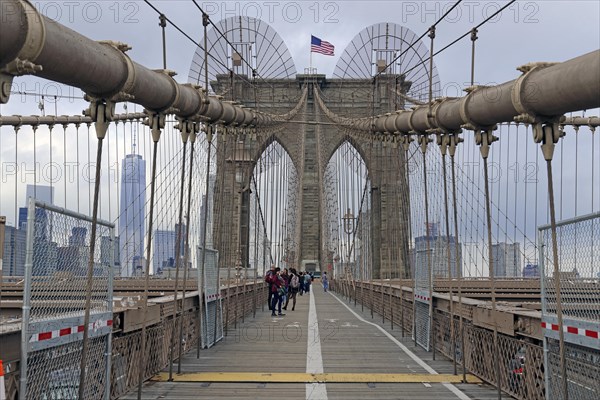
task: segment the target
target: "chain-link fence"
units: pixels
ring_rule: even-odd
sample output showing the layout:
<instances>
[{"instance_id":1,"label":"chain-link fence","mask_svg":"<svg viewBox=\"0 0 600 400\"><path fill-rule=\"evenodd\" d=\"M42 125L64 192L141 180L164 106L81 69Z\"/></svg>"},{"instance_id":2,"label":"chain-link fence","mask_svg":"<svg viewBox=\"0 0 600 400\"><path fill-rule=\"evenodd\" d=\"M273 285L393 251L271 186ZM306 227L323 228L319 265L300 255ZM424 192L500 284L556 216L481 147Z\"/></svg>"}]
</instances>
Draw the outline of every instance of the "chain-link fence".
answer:
<instances>
[{"instance_id":1,"label":"chain-link fence","mask_svg":"<svg viewBox=\"0 0 600 400\"><path fill-rule=\"evenodd\" d=\"M223 338L223 318L222 301L220 293L220 286L218 262L218 253L216 250L199 248L198 254L204 254L199 258L198 275L199 293L204 293L204 303L202 308L201 321L202 330L201 335L201 346L204 348L210 347ZM204 259L204 265L202 265L202 256Z\"/></svg>"},{"instance_id":2,"label":"chain-link fence","mask_svg":"<svg viewBox=\"0 0 600 400\"><path fill-rule=\"evenodd\" d=\"M90 260L92 221L89 217L30 199L28 207L25 277L25 288L23 297L22 339L21 344L21 398L42 399L71 399L79 397L80 365L83 348L84 322L87 289L91 289L89 329L89 343L86 366L86 378L83 399L107 399L109 391L111 339L112 323L112 297L114 225L98 220L94 254L92 258L93 279L88 283L87 277Z\"/></svg>"},{"instance_id":3,"label":"chain-link fence","mask_svg":"<svg viewBox=\"0 0 600 400\"><path fill-rule=\"evenodd\" d=\"M186 310L175 320L171 319L165 320L159 324L153 325L147 328L146 353L147 352L144 379L150 378L165 368L169 361L169 347L172 335L178 333L179 320L183 317L183 354L195 346L198 338L199 323L196 309ZM141 342L141 331L137 330L126 334L117 336L113 339L112 355L111 386L111 398L115 399L125 394L137 386L139 381L139 368L142 355L140 346ZM179 337L176 336L174 358L179 358L178 345Z\"/></svg>"},{"instance_id":4,"label":"chain-link fence","mask_svg":"<svg viewBox=\"0 0 600 400\"><path fill-rule=\"evenodd\" d=\"M418 243L418 248L415 252L414 289L414 314L415 326L413 332L413 337L420 346L429 352L430 346L431 318L430 312L431 310L431 295L430 286L432 277L431 272L431 265L434 252L434 243L429 236L418 238L421 239Z\"/></svg>"},{"instance_id":5,"label":"chain-link fence","mask_svg":"<svg viewBox=\"0 0 600 400\"><path fill-rule=\"evenodd\" d=\"M600 397L600 338L600 212L561 222L556 224L557 266L554 260L552 226L539 227L540 257L542 276L542 326L544 330L547 374L546 384L549 398L558 399L596 399ZM560 354L560 338L561 322L564 341L564 366ZM566 373L566 385L564 381Z\"/></svg>"},{"instance_id":6,"label":"chain-link fence","mask_svg":"<svg viewBox=\"0 0 600 400\"><path fill-rule=\"evenodd\" d=\"M502 391L520 400L531 400L554 399L545 396L543 347L531 340L500 334L498 336L498 353L494 347L494 331L473 325L470 320L464 319L462 327L459 322L458 315L454 315L454 347L452 343L450 316L446 311L436 309L434 313L433 330L436 351L452 359L453 353L460 368L464 364L467 372L477 376L490 384L497 385L495 367L497 358L501 366L499 385ZM360 295L360 291L344 291L344 280L335 282L335 286L341 293L348 293L353 299L356 295L358 302L374 307L374 313L390 315L385 309L391 307L394 318L394 325L402 327L405 332L419 326L419 312L416 316L415 325L412 324L412 303L401 296L402 290L396 292L391 302L383 296L383 300L371 301L375 299L381 299L381 291L386 289L378 283L371 287L363 282L357 282L357 286L364 287L364 294ZM584 360L580 358L577 365L581 367L587 361L586 372L579 372L588 382L593 375L597 377L600 366L600 360L596 360L596 366L590 365L593 358L589 357ZM590 397L573 397L573 399L589 399ZM584 385L577 384L580 391ZM573 374L577 371L573 363ZM419 307L419 302L415 302L414 306ZM465 309L462 314L469 314ZM457 312L461 312L462 308L458 308Z\"/></svg>"}]
</instances>

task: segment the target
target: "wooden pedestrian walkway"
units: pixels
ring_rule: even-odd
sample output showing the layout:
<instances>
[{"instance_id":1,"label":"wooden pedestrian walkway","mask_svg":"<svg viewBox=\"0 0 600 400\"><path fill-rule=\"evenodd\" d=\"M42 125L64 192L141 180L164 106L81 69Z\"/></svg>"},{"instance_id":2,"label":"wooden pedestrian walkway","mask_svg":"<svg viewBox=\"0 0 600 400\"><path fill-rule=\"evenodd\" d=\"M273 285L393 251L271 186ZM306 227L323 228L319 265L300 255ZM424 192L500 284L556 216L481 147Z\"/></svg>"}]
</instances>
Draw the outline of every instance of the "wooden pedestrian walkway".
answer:
<instances>
[{"instance_id":1,"label":"wooden pedestrian walkway","mask_svg":"<svg viewBox=\"0 0 600 400\"><path fill-rule=\"evenodd\" d=\"M291 311L291 303L284 317L272 317L266 307L264 311L257 310L256 318L247 318L234 329L230 329L227 336L214 347L201 351L199 360L194 350L183 357L182 375L174 375L174 381L167 382L168 373L163 373L144 385L142 399L312 399L316 400L385 399L435 400L456 399L497 399L496 389L482 383L476 378L469 375L468 384L460 383L461 376L452 375L452 363L441 356L434 362L431 355L415 345L410 337L401 337L401 332L382 325L380 320L372 319L369 311L349 304L336 293L325 293L320 285L314 284L310 295L299 296L295 311ZM136 393L131 393L122 399L136 399Z\"/></svg>"}]
</instances>

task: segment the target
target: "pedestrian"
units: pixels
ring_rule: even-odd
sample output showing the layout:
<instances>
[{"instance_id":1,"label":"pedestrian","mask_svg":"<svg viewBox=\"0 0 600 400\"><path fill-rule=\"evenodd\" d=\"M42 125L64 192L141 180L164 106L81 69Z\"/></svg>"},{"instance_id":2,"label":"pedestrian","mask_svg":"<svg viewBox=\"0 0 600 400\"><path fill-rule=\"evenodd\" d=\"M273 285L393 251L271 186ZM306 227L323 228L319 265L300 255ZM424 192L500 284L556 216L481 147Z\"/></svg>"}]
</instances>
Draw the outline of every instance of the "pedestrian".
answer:
<instances>
[{"instance_id":1,"label":"pedestrian","mask_svg":"<svg viewBox=\"0 0 600 400\"><path fill-rule=\"evenodd\" d=\"M290 275L287 268L284 268L283 273L282 271L281 277L283 278L284 284L284 288L285 290L282 299L281 298L282 304L286 305L282 308L285 310L287 305L288 295L289 291L289 283Z\"/></svg>"},{"instance_id":2,"label":"pedestrian","mask_svg":"<svg viewBox=\"0 0 600 400\"><path fill-rule=\"evenodd\" d=\"M287 310L287 307L290 299L293 300L292 307L292 311L296 310L295 309L297 293L298 293L300 286L300 279L295 269L291 268L290 270L291 274L290 273L289 288L286 303L283 309Z\"/></svg>"},{"instance_id":3,"label":"pedestrian","mask_svg":"<svg viewBox=\"0 0 600 400\"><path fill-rule=\"evenodd\" d=\"M283 279L281 276L281 272L279 268L275 268L275 273L270 275L269 279L271 286L272 297L271 302L271 306L272 316L276 316L275 309L278 308L278 315L281 316L286 315L281 312L282 310L282 297L284 294L285 288L285 284Z\"/></svg>"},{"instance_id":4,"label":"pedestrian","mask_svg":"<svg viewBox=\"0 0 600 400\"><path fill-rule=\"evenodd\" d=\"M272 291L271 276L275 274L275 265L271 265L271 266L270 270L266 272L264 279L264 280L267 284L268 297L267 301L270 312L272 310L271 306L273 293Z\"/></svg>"},{"instance_id":5,"label":"pedestrian","mask_svg":"<svg viewBox=\"0 0 600 400\"><path fill-rule=\"evenodd\" d=\"M302 296L305 290L304 279L304 275L302 271L300 271L298 275L299 279L299 292L300 296Z\"/></svg>"},{"instance_id":6,"label":"pedestrian","mask_svg":"<svg viewBox=\"0 0 600 400\"><path fill-rule=\"evenodd\" d=\"M329 285L329 281L327 276L327 272L323 272L322 281L323 286L324 290L324 292L327 292Z\"/></svg>"},{"instance_id":7,"label":"pedestrian","mask_svg":"<svg viewBox=\"0 0 600 400\"><path fill-rule=\"evenodd\" d=\"M305 271L304 277L305 291L307 293L309 293L312 280L311 275L307 272Z\"/></svg>"}]
</instances>

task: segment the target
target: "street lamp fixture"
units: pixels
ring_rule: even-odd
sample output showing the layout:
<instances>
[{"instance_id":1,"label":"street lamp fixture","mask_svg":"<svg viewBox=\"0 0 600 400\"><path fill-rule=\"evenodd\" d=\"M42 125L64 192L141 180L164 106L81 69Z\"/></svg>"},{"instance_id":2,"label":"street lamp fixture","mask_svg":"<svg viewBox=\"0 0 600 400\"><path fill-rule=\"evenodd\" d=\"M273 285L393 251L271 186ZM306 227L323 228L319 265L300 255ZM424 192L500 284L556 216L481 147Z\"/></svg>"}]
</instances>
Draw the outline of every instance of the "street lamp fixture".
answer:
<instances>
[{"instance_id":1,"label":"street lamp fixture","mask_svg":"<svg viewBox=\"0 0 600 400\"><path fill-rule=\"evenodd\" d=\"M344 231L347 235L347 249L348 253L347 262L349 262L350 257L351 253L350 240L350 236L354 234L356 230L356 219L349 207L346 213L342 219L343 221L343 225Z\"/></svg>"}]
</instances>

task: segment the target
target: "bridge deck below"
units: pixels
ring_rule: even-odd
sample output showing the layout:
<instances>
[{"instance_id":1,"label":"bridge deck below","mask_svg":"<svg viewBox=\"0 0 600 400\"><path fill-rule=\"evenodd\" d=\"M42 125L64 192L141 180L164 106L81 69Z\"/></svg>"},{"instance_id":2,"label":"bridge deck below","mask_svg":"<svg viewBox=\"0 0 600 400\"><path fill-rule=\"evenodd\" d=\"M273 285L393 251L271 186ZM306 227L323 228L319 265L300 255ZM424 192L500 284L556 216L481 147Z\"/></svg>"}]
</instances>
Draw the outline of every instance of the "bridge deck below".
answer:
<instances>
[{"instance_id":1,"label":"bridge deck below","mask_svg":"<svg viewBox=\"0 0 600 400\"><path fill-rule=\"evenodd\" d=\"M433 371L447 375L448 382L458 382L461 376L452 376L452 363L440 356L433 362L431 354L415 346L410 337L403 337L398 329L390 330L389 325L382 327L381 320L376 317L372 319L367 308L355 307L334 293L325 293L318 283L310 295L299 296L295 311L291 311L291 303L284 317L271 317L269 310L257 311L256 318L249 317L228 332L223 341L210 349L202 350L198 360L194 350L183 358L182 375L174 375L175 382L167 382L168 373L144 385L142 399L313 399L317 400L338 399L342 400L357 399L497 399L495 388L479 383L460 384L438 383L440 379L430 375ZM122 399L136 399L136 393L131 393Z\"/></svg>"}]
</instances>

